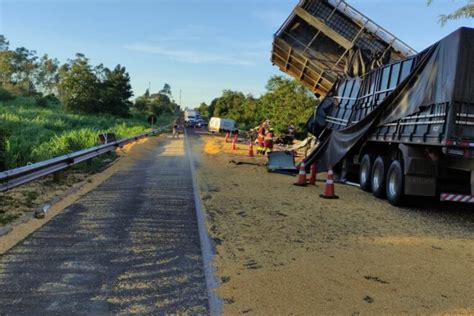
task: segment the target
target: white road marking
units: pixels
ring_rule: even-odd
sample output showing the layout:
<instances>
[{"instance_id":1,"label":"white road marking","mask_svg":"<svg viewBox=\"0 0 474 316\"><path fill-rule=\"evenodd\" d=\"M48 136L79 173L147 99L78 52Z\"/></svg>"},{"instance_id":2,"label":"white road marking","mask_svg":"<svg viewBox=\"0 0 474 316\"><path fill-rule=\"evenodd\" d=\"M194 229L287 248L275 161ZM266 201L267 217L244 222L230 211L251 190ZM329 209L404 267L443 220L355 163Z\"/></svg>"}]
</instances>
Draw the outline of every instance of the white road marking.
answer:
<instances>
[{"instance_id":1,"label":"white road marking","mask_svg":"<svg viewBox=\"0 0 474 316\"><path fill-rule=\"evenodd\" d=\"M185 140L188 159L190 164L192 179L197 219L199 232L202 255L205 276L208 293L209 307L211 315L219 315L221 312L223 303L221 298L217 295L215 291L220 284L215 275L215 269L212 263L214 255L215 256L208 233L206 222L201 199L199 185L197 181L194 168L193 155L189 145L187 132L185 129Z\"/></svg>"}]
</instances>

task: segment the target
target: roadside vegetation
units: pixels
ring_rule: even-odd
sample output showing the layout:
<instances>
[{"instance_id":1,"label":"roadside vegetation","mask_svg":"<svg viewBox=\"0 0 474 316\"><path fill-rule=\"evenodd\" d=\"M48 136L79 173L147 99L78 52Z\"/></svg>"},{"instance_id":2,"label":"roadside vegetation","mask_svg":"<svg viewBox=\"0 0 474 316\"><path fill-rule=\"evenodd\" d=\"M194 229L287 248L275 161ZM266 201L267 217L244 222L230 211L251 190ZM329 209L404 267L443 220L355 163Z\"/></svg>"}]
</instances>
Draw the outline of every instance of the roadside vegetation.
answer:
<instances>
[{"instance_id":1,"label":"roadside vegetation","mask_svg":"<svg viewBox=\"0 0 474 316\"><path fill-rule=\"evenodd\" d=\"M9 169L90 147L97 145L99 133L114 133L118 139L128 137L142 133L149 129L150 125L147 121L147 113L133 112L126 118L119 117L109 114L91 115L67 113L63 111L60 103L50 103L44 107L38 107L32 98L20 97L13 101L0 104L0 128L6 135L4 156L3 161L4 169ZM172 114L159 116L156 126L168 124L174 119Z\"/></svg>"},{"instance_id":2,"label":"roadside vegetation","mask_svg":"<svg viewBox=\"0 0 474 316\"><path fill-rule=\"evenodd\" d=\"M72 59L61 65L58 60L45 55L38 57L35 51L23 47L10 49L8 40L0 34L0 171L21 166L97 145L99 133L114 133L118 139L136 135L151 128L148 118L152 115L156 117L154 122L157 126L171 123L179 108L172 98L171 87L167 84L157 93L151 95L149 91L134 104L129 100L133 96L129 75L125 67L118 65L110 69L101 64L95 66L91 65L89 59L79 53Z\"/></svg>"},{"instance_id":3,"label":"roadside vegetation","mask_svg":"<svg viewBox=\"0 0 474 316\"><path fill-rule=\"evenodd\" d=\"M196 109L203 117L223 117L233 119L237 122L239 128L244 129L249 129L255 127L265 120L270 120L271 126L278 132L282 133L286 132L289 124L293 124L296 128L295 133L297 137L305 137L304 125L314 110L315 106L319 104L319 100L315 97L313 93L295 80L280 76L273 76L268 81L266 88L266 92L258 98L250 94L246 95L243 92L230 90L224 90L222 95L212 100L211 104L202 103Z\"/></svg>"}]
</instances>

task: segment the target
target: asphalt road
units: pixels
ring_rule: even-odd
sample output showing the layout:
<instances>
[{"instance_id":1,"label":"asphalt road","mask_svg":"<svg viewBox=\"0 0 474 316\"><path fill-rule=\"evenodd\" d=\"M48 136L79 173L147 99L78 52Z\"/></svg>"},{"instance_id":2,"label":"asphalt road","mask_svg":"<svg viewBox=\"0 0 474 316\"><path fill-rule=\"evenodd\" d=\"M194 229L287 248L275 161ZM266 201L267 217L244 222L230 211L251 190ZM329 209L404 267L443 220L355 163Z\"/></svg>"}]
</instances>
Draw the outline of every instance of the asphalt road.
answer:
<instances>
[{"instance_id":1,"label":"asphalt road","mask_svg":"<svg viewBox=\"0 0 474 316\"><path fill-rule=\"evenodd\" d=\"M159 314L178 313L182 312L205 314L209 313L208 295L203 267L190 168L185 141L168 139L136 161L128 168L115 174L94 190L80 199L22 242L0 257L0 314L26 314L30 315L51 314L128 314L132 312Z\"/></svg>"}]
</instances>

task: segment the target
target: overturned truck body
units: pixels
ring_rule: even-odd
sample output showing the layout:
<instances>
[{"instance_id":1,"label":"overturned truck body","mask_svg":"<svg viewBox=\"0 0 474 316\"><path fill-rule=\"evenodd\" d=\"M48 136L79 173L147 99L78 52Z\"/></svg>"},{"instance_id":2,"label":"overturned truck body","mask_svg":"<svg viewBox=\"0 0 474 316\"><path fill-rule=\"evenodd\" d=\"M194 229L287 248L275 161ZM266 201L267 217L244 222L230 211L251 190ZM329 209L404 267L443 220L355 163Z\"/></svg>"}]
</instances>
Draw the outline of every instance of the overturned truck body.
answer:
<instances>
[{"instance_id":1,"label":"overturned truck body","mask_svg":"<svg viewBox=\"0 0 474 316\"><path fill-rule=\"evenodd\" d=\"M324 97L305 127L319 139L319 144L306 159L307 165L316 162L321 171L332 165L341 178L359 182L362 189L371 192L378 197L385 197L394 205L401 204L407 195L438 196L443 200L474 203L474 29L462 28L418 54L389 33L374 25L367 29L369 19L354 14L355 10L342 1L320 0L301 1L275 37L272 59L281 69L309 86L318 95ZM316 82L308 78L310 61L297 62L303 57L320 66L320 74ZM279 44L282 40L289 45L290 53L285 60L286 64L281 64ZM350 49L340 45L341 37L349 33L354 35ZM369 36L377 44L370 47L359 40ZM328 58L326 52L338 50L338 54ZM315 46L317 39L322 33L325 37ZM287 32L291 34L292 42L288 38ZM301 48L301 43L306 43L306 48ZM337 17L337 22L328 22Z\"/></svg>"}]
</instances>

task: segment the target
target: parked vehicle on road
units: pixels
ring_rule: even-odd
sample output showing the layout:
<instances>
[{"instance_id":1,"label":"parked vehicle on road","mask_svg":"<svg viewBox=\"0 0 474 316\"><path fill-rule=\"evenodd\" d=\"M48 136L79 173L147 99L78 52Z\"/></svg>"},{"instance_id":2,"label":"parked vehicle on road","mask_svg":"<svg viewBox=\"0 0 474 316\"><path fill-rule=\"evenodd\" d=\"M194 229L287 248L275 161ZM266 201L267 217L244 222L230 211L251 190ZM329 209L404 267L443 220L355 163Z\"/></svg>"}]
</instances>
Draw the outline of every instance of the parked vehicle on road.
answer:
<instances>
[{"instance_id":1,"label":"parked vehicle on road","mask_svg":"<svg viewBox=\"0 0 474 316\"><path fill-rule=\"evenodd\" d=\"M212 132L216 132L220 133L225 132L233 132L237 130L235 126L236 124L234 120L216 117L212 117L209 122L208 129Z\"/></svg>"},{"instance_id":2,"label":"parked vehicle on road","mask_svg":"<svg viewBox=\"0 0 474 316\"><path fill-rule=\"evenodd\" d=\"M198 119L196 124L197 126L197 127L201 128L209 126L208 125L208 121L205 119L202 118Z\"/></svg>"},{"instance_id":3,"label":"parked vehicle on road","mask_svg":"<svg viewBox=\"0 0 474 316\"><path fill-rule=\"evenodd\" d=\"M198 112L193 110L185 110L184 115L184 119L186 124L187 123L193 122L200 118L200 116Z\"/></svg>"}]
</instances>

